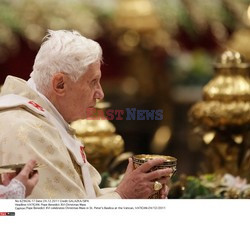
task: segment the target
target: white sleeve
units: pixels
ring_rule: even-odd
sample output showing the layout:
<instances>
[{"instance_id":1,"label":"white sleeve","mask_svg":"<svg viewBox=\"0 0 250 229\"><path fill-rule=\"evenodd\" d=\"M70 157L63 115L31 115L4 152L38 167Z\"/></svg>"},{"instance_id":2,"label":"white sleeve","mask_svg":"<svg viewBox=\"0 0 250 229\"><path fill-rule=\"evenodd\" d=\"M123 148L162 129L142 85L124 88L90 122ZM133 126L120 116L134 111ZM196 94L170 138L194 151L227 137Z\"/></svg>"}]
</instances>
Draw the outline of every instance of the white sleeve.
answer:
<instances>
[{"instance_id":1,"label":"white sleeve","mask_svg":"<svg viewBox=\"0 0 250 229\"><path fill-rule=\"evenodd\" d=\"M26 189L24 185L19 181L14 178L15 179L12 179L8 186L6 186L0 185L0 198L5 199L21 199L25 198L25 193Z\"/></svg>"}]
</instances>

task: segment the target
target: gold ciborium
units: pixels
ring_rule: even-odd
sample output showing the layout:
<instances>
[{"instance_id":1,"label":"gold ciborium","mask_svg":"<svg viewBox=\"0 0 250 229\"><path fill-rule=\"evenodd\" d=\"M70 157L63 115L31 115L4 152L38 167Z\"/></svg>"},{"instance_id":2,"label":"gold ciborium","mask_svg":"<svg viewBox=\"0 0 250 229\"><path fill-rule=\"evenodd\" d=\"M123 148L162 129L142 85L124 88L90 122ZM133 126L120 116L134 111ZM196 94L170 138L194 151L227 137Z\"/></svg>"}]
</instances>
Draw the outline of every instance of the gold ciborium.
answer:
<instances>
[{"instance_id":1,"label":"gold ciborium","mask_svg":"<svg viewBox=\"0 0 250 229\"><path fill-rule=\"evenodd\" d=\"M169 156L161 155L155 155L143 154L139 154L141 155L136 155L132 157L135 170L137 168L144 163L150 160L158 158L161 158L165 160L162 165L155 166L149 171L154 171L159 169L172 168L173 170L173 171L170 175L170 177L172 177L176 171L177 161L177 159L173 157ZM160 197L160 189L159 191L149 197L149 199L159 199Z\"/></svg>"}]
</instances>

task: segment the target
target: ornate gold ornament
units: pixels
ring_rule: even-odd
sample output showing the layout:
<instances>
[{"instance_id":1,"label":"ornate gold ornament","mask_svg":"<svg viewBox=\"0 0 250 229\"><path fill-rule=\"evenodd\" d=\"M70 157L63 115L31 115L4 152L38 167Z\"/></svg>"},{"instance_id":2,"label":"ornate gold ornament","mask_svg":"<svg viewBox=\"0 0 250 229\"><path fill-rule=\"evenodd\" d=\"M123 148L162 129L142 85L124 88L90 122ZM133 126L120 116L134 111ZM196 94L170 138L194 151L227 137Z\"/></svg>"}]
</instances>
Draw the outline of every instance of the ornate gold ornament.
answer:
<instances>
[{"instance_id":1,"label":"ornate gold ornament","mask_svg":"<svg viewBox=\"0 0 250 229\"><path fill-rule=\"evenodd\" d=\"M250 166L250 156L247 152L249 148L249 137L250 111L250 92L249 63L246 62L240 53L231 51L224 51L215 64L215 76L203 89L203 101L196 103L191 109L189 114L191 122L196 126L196 130L201 134L206 146L204 151L206 156L206 161L203 165L204 172L219 172L223 173L227 172L244 177L250 178L248 171Z\"/></svg>"}]
</instances>

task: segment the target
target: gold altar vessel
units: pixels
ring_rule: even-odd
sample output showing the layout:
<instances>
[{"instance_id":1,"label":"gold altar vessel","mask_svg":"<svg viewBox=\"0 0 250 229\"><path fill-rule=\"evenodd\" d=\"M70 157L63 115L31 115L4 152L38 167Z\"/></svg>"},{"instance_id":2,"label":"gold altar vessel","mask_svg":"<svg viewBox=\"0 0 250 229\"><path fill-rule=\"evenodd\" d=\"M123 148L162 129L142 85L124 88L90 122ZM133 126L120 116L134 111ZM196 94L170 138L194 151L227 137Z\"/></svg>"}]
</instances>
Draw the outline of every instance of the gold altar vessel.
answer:
<instances>
[{"instance_id":1,"label":"gold altar vessel","mask_svg":"<svg viewBox=\"0 0 250 229\"><path fill-rule=\"evenodd\" d=\"M250 83L249 72L250 68L248 63L247 63L239 52L225 51L218 59L215 65L215 76L203 89L203 101L196 103L191 109L189 114L191 122L195 125L194 130L201 135L205 144L204 151L206 158L203 168L204 172L229 173L250 179L249 169L250 167L250 159L249 148L250 144L249 139L250 109Z\"/></svg>"},{"instance_id":2,"label":"gold altar vessel","mask_svg":"<svg viewBox=\"0 0 250 229\"><path fill-rule=\"evenodd\" d=\"M173 172L170 175L170 177L172 177L176 171L177 161L177 159L173 157L169 156L161 155L153 155L145 154L141 154L139 155L135 155L132 157L134 166L135 169L142 165L144 163L150 160L158 158L161 158L165 160L163 164L156 166L155 166L150 170L153 171L158 169L171 168L172 168ZM157 192L149 197L151 199L159 199L160 197L160 191Z\"/></svg>"}]
</instances>

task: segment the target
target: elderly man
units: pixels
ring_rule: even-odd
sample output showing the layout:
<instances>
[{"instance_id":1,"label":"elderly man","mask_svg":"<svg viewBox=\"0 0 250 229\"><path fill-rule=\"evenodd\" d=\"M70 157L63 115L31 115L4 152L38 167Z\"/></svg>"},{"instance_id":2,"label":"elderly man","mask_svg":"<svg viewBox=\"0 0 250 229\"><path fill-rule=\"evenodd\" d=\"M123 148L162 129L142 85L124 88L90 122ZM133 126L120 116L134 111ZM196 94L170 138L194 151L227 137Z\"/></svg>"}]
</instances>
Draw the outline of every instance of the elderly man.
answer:
<instances>
[{"instance_id":1,"label":"elderly man","mask_svg":"<svg viewBox=\"0 0 250 229\"><path fill-rule=\"evenodd\" d=\"M75 139L74 134L68 123L78 119L86 118L86 110L95 106L96 99L102 99L104 95L100 82L101 76L100 68L102 59L102 49L98 43L82 36L77 32L61 30L57 31L49 31L36 57L31 77L27 82L16 77L8 76L2 88L0 100L0 125L1 129L0 156L0 164L10 164L24 162L33 157L37 162L46 165L39 171L40 177L39 181L29 198L147 198L161 188L161 198L165 198L167 193L167 176L171 173L171 169L165 169L149 172L152 167L163 163L162 159L156 159L148 162L134 170L130 159L124 178L116 189L99 189L100 174L87 162L83 145Z\"/></svg>"}]
</instances>

